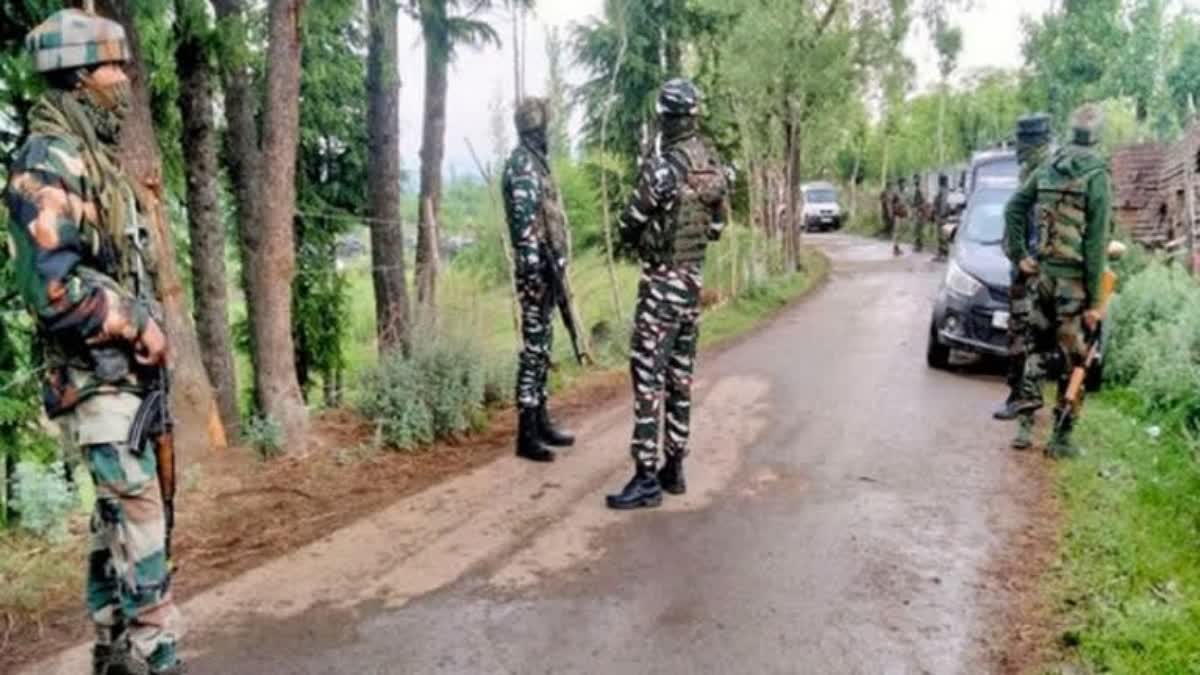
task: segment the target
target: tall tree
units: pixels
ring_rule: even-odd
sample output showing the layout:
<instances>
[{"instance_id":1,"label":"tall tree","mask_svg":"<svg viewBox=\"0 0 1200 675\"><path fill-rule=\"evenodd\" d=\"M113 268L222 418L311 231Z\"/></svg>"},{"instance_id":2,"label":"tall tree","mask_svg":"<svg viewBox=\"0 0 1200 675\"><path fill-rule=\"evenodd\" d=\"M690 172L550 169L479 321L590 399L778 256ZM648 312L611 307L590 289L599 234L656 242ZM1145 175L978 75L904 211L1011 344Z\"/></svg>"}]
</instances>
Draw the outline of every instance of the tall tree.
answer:
<instances>
[{"instance_id":1,"label":"tall tree","mask_svg":"<svg viewBox=\"0 0 1200 675\"><path fill-rule=\"evenodd\" d=\"M200 0L175 0L177 44L176 57L180 84L178 102L183 126L181 139L183 148L195 318L203 362L212 384L227 436L236 436L240 427L237 383L228 307L228 283L225 259L225 234L219 194L219 170L214 101L212 31L205 4Z\"/></svg>"},{"instance_id":2,"label":"tall tree","mask_svg":"<svg viewBox=\"0 0 1200 675\"><path fill-rule=\"evenodd\" d=\"M296 148L298 140L303 0L270 0L268 7L268 28L261 142L257 130L254 73L249 62L246 37L250 28L245 0L212 0L230 43L223 49L226 110L228 119L229 163L234 182L243 250L243 272L251 329L252 357L254 364L256 401L260 412L278 422L290 437L303 434L307 426L307 413L296 375L291 318L291 298L295 267L294 237Z\"/></svg>"},{"instance_id":3,"label":"tall tree","mask_svg":"<svg viewBox=\"0 0 1200 675\"><path fill-rule=\"evenodd\" d=\"M399 100L401 83L398 72L398 10L395 0L368 0L369 43L367 77L368 109L368 213L371 236L372 272L376 304L376 327L380 352L409 344L409 305L399 199L401 179L399 122Z\"/></svg>"},{"instance_id":4,"label":"tall tree","mask_svg":"<svg viewBox=\"0 0 1200 675\"><path fill-rule=\"evenodd\" d=\"M440 230L438 220L441 210L443 160L445 152L446 108L448 89L448 69L457 48L464 45L480 47L487 44L500 45L500 38L495 29L485 21L476 18L477 13L490 8L494 3L490 0L411 0L410 13L420 24L425 54L425 85L418 212L418 235L415 265L418 309L424 313L423 320L433 320L435 316L439 267Z\"/></svg>"},{"instance_id":5,"label":"tall tree","mask_svg":"<svg viewBox=\"0 0 1200 675\"><path fill-rule=\"evenodd\" d=\"M959 56L963 47L961 29L950 24L947 18L945 6L938 4L927 16L938 58L938 67L941 80L940 87L937 141L939 166L944 164L946 156L945 133L945 121L950 77L956 69Z\"/></svg>"},{"instance_id":6,"label":"tall tree","mask_svg":"<svg viewBox=\"0 0 1200 675\"><path fill-rule=\"evenodd\" d=\"M166 330L171 341L172 365L175 375L173 402L180 422L179 441L192 447L223 447L226 441L212 387L202 360L198 339L187 306L184 289L179 274L162 189L162 172L160 155L152 121L146 69L140 55L139 34L135 20L137 4L131 0L103 0L97 4L98 9L121 23L125 28L133 57L128 67L133 93L133 104L121 132L121 162L133 179L147 187L156 200L150 218L154 233L158 288L166 319Z\"/></svg>"}]
</instances>

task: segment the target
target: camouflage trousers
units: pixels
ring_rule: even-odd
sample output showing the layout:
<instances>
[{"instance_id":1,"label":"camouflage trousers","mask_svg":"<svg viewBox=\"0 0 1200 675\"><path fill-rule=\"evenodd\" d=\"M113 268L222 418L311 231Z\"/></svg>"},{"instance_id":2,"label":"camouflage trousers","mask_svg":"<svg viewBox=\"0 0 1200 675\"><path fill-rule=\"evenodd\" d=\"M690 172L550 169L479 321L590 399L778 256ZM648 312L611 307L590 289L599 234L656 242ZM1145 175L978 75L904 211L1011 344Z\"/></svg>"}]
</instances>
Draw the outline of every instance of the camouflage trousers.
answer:
<instances>
[{"instance_id":1,"label":"camouflage trousers","mask_svg":"<svg viewBox=\"0 0 1200 675\"><path fill-rule=\"evenodd\" d=\"M547 385L553 342L554 301L548 285L538 280L530 280L520 284L519 293L523 347L519 355L516 388L516 399L518 407L522 409L536 408L545 404L547 397Z\"/></svg>"},{"instance_id":2,"label":"camouflage trousers","mask_svg":"<svg viewBox=\"0 0 1200 675\"><path fill-rule=\"evenodd\" d=\"M1013 278L1009 291L1010 313L1008 327L1009 355L1009 366L1007 376L1007 382L1015 399L1020 393L1030 344L1032 340L1030 329L1030 315L1032 311L1033 299L1031 295L1032 281L1024 277Z\"/></svg>"},{"instance_id":3,"label":"camouflage trousers","mask_svg":"<svg viewBox=\"0 0 1200 675\"><path fill-rule=\"evenodd\" d=\"M916 217L897 218L892 230L892 242L894 247L898 248L901 240L906 232L912 231L914 251L922 251L924 246L925 231L927 224L922 218Z\"/></svg>"},{"instance_id":4,"label":"camouflage trousers","mask_svg":"<svg viewBox=\"0 0 1200 675\"><path fill-rule=\"evenodd\" d=\"M1043 385L1047 377L1056 377L1058 384L1058 406L1063 406L1069 375L1074 368L1084 363L1088 352L1082 318L1087 299L1083 280L1043 275L1029 284L1030 308L1028 334L1030 339L1022 381L1019 386L1018 404L1037 409L1044 406Z\"/></svg>"},{"instance_id":5,"label":"camouflage trousers","mask_svg":"<svg viewBox=\"0 0 1200 675\"><path fill-rule=\"evenodd\" d=\"M634 403L634 424L631 453L637 465L651 469L657 467L660 436L666 457L686 457L690 431L691 389L699 336L701 274L699 270L644 266L640 283L631 346L631 369ZM665 425L659 424L665 417Z\"/></svg>"},{"instance_id":6,"label":"camouflage trousers","mask_svg":"<svg viewBox=\"0 0 1200 675\"><path fill-rule=\"evenodd\" d=\"M934 223L935 233L937 240L937 255L942 258L948 257L951 242L945 231L947 223L946 219L941 219Z\"/></svg>"},{"instance_id":7,"label":"camouflage trousers","mask_svg":"<svg viewBox=\"0 0 1200 675\"><path fill-rule=\"evenodd\" d=\"M130 394L100 394L83 401L62 424L80 449L95 486L96 500L91 521L91 540L86 579L86 606L96 629L97 643L110 644L127 639L137 655L154 665L174 663L180 620L170 592L170 578L165 549L166 523L157 474L157 458L151 446L135 452L127 442L130 425L141 399Z\"/></svg>"}]
</instances>

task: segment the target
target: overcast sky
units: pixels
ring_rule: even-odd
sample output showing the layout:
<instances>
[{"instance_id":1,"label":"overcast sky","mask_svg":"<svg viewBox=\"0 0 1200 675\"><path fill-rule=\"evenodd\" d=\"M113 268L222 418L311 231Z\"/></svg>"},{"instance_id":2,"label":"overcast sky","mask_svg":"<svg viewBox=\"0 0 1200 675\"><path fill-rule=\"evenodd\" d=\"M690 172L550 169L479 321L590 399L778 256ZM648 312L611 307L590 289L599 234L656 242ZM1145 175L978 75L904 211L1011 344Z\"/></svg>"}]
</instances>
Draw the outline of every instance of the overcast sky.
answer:
<instances>
[{"instance_id":1,"label":"overcast sky","mask_svg":"<svg viewBox=\"0 0 1200 675\"><path fill-rule=\"evenodd\" d=\"M498 98L511 107L513 71L511 45L511 26L505 18L501 18L495 23L505 41L502 49L489 48L480 52L464 49L450 69L446 148L447 172L476 173L464 138L470 138L478 152L486 158L493 155L490 127L492 105ZM1041 16L1055 0L976 0L970 12L959 12L953 19L964 31L964 49L960 59L960 73L987 66L1013 68L1021 65L1021 43L1020 20L1023 15ZM545 30L555 26L565 33L571 25L599 15L604 0L541 0L536 14L528 18L526 30L526 89L529 94L543 94L547 70L545 50ZM402 154L406 167L414 174L419 160L424 64L418 29L414 22L401 18L400 49L403 88L401 96ZM923 25L918 21L906 44L906 51L918 66L918 86L923 89L937 80L936 54ZM571 83L579 82L583 75L573 69L567 76Z\"/></svg>"}]
</instances>

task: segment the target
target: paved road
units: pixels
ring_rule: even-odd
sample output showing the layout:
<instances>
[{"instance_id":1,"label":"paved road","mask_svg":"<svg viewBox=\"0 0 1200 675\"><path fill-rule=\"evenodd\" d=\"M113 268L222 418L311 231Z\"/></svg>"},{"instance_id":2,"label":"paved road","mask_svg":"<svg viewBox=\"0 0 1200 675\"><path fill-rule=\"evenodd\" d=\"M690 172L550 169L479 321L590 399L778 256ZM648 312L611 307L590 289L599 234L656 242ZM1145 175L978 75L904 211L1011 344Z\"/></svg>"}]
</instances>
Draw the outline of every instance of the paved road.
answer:
<instances>
[{"instance_id":1,"label":"paved road","mask_svg":"<svg viewBox=\"0 0 1200 675\"><path fill-rule=\"evenodd\" d=\"M987 413L1004 392L998 378L928 371L923 362L931 296L942 268L922 256L893 259L886 245L836 235L813 237L836 261L830 284L749 339L701 361L690 494L657 511L615 515L603 509L602 495L625 480L629 414L625 402L575 421L588 439L556 465L541 467L504 459L398 505L310 547L196 598L189 605L193 673L974 673L990 671L1004 599L989 581L989 567L1024 517L1002 426L991 423Z\"/></svg>"}]
</instances>

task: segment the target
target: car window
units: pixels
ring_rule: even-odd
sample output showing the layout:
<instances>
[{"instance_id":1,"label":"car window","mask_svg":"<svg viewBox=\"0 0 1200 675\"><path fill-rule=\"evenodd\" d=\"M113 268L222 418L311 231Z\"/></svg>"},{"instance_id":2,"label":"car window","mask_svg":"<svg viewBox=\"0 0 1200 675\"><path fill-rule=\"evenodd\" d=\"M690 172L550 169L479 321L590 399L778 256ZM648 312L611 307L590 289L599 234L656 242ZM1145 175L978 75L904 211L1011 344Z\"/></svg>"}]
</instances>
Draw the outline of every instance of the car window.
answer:
<instances>
[{"instance_id":1,"label":"car window","mask_svg":"<svg viewBox=\"0 0 1200 675\"><path fill-rule=\"evenodd\" d=\"M987 179L1000 178L1008 178L1015 179L1019 177L1019 166L1015 158L1007 158L988 162L978 165L975 170L975 176L974 183L977 185Z\"/></svg>"},{"instance_id":2,"label":"car window","mask_svg":"<svg viewBox=\"0 0 1200 675\"><path fill-rule=\"evenodd\" d=\"M983 244L999 244L1003 240L1005 227L1004 216L1005 206L1015 190L986 188L977 191L970 199L965 220L967 238L971 241Z\"/></svg>"},{"instance_id":3,"label":"car window","mask_svg":"<svg viewBox=\"0 0 1200 675\"><path fill-rule=\"evenodd\" d=\"M813 189L805 192L806 201L812 203L831 203L836 202L836 191L828 189Z\"/></svg>"}]
</instances>

